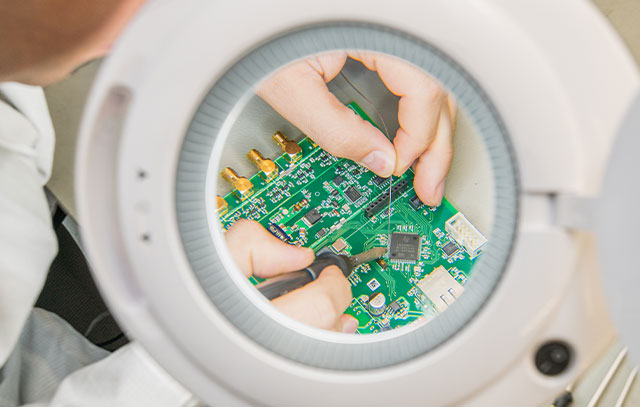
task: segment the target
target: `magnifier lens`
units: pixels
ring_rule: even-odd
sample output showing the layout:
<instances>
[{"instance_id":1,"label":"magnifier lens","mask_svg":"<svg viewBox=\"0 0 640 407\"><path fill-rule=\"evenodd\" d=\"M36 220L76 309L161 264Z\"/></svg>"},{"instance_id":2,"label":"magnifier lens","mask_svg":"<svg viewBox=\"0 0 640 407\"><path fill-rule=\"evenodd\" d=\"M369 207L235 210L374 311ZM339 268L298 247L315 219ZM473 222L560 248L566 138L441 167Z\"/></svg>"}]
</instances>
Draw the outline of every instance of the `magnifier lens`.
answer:
<instances>
[{"instance_id":1,"label":"magnifier lens","mask_svg":"<svg viewBox=\"0 0 640 407\"><path fill-rule=\"evenodd\" d=\"M260 82L237 113L224 144L217 171L224 182L217 182L216 210L232 260L246 277L285 314L316 328L356 330L360 334L378 333L402 327L422 318L433 319L463 294L465 285L485 247L493 202L492 179L488 154L463 109L458 110L455 98L432 76L405 60L381 53L345 50L312 55L280 68ZM298 248L310 248L317 257L325 253L348 257L376 251L365 261L334 274L338 277L306 286L324 270L320 266L305 270L313 259L312 251ZM388 168L381 168L381 162L368 162L366 157L376 150L388 154ZM446 188L439 187L448 171L455 142L463 151L453 158L454 173L446 179ZM316 315L326 301L339 304L340 309ZM466 204L473 216L467 216L456 207ZM484 228L484 233L468 219L477 219Z\"/></svg>"},{"instance_id":2,"label":"magnifier lens","mask_svg":"<svg viewBox=\"0 0 640 407\"><path fill-rule=\"evenodd\" d=\"M216 308L249 337L274 352L295 361L324 368L354 370L388 366L416 356L446 341L473 318L493 291L508 259L517 222L517 175L506 132L488 97L463 68L431 45L387 28L352 23L311 27L286 34L250 51L218 79L201 104L186 135L178 169L177 214L185 250L193 269ZM303 270L317 257L339 258L349 266L343 276L338 268L321 268L312 276ZM208 226L208 235L192 230L198 220ZM275 294L261 287L282 279ZM355 329L359 336L329 333Z\"/></svg>"}]
</instances>

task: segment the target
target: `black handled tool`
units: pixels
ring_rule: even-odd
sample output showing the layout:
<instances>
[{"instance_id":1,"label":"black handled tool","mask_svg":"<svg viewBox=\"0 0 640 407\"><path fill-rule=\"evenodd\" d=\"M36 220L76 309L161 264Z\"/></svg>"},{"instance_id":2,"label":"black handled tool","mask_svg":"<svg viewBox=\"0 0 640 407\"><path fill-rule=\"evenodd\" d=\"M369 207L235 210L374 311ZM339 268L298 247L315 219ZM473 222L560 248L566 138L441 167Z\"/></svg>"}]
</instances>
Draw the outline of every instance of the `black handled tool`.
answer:
<instances>
[{"instance_id":1,"label":"black handled tool","mask_svg":"<svg viewBox=\"0 0 640 407\"><path fill-rule=\"evenodd\" d=\"M339 255L332 252L326 252L319 254L311 265L304 269L289 273L283 274L260 283L256 287L267 299L271 300L303 286L315 280L323 269L329 266L334 265L338 267L347 278L350 275L354 267L360 264L374 260L384 256L387 250L386 247L377 247L353 256Z\"/></svg>"}]
</instances>

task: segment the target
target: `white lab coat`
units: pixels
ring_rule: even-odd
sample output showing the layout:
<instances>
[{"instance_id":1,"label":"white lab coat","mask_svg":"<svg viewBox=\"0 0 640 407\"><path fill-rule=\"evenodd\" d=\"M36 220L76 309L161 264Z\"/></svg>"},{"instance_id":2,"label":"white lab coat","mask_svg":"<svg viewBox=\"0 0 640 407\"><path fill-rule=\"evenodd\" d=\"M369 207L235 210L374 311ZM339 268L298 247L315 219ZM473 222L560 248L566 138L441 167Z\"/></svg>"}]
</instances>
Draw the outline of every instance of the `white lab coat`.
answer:
<instances>
[{"instance_id":1,"label":"white lab coat","mask_svg":"<svg viewBox=\"0 0 640 407\"><path fill-rule=\"evenodd\" d=\"M76 406L80 407L109 406L193 406L198 404L189 392L171 378L134 342L111 354L91 344L60 318L44 310L34 310L33 306L43 286L48 269L57 251L57 243L43 187L50 175L53 156L54 133L43 92L40 88L11 83L0 84L0 407L24 404L31 406Z\"/></svg>"}]
</instances>

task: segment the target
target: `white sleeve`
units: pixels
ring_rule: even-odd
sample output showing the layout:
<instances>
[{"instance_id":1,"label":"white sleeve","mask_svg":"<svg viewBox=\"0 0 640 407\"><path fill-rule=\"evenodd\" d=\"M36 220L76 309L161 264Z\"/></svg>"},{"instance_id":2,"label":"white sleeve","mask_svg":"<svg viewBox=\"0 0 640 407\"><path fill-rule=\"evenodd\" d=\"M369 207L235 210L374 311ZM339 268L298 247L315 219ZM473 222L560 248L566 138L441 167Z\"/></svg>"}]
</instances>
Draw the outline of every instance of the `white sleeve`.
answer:
<instances>
[{"instance_id":1,"label":"white sleeve","mask_svg":"<svg viewBox=\"0 0 640 407\"><path fill-rule=\"evenodd\" d=\"M4 365L15 346L25 323L42 288L51 262L57 251L57 242L43 188L51 172L54 140L54 133L43 92L38 88L15 84L0 84L0 368ZM194 406L198 404L190 393L168 375L135 343L126 346L100 361L80 369L63 379L52 398L36 405L81 407L118 406Z\"/></svg>"},{"instance_id":2,"label":"white sleeve","mask_svg":"<svg viewBox=\"0 0 640 407\"><path fill-rule=\"evenodd\" d=\"M156 407L171 406L194 407L202 405L194 397L164 371L138 344L134 342L123 347L104 359L75 372L64 379L53 398L47 405L54 406L83 407L133 407L150 406ZM28 407L41 407L36 405Z\"/></svg>"},{"instance_id":3,"label":"white sleeve","mask_svg":"<svg viewBox=\"0 0 640 407\"><path fill-rule=\"evenodd\" d=\"M2 84L0 91L6 99L10 100L13 106L0 100L0 367L4 364L15 345L25 322L42 288L48 269L57 251L57 241L51 225L51 216L44 193L43 187L50 173L54 134L42 89L13 84ZM33 121L17 110L18 105L24 106L37 119Z\"/></svg>"}]
</instances>

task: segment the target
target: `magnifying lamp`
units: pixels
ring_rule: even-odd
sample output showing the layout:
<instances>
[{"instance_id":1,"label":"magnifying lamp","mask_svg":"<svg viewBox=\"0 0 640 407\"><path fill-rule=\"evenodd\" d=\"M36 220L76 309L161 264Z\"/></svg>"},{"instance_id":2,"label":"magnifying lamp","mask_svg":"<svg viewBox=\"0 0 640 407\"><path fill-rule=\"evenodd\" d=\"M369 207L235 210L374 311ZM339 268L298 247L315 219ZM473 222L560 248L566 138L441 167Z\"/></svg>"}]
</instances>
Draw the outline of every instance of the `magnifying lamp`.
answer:
<instances>
[{"instance_id":1,"label":"magnifying lamp","mask_svg":"<svg viewBox=\"0 0 640 407\"><path fill-rule=\"evenodd\" d=\"M84 239L99 285L121 323L169 373L209 404L316 404L320 405L395 404L453 405L549 401L591 361L604 343L592 333L608 327L592 315L606 315L596 299L581 297L579 288L593 284L577 274L584 263L596 267L584 254L590 247L569 209L599 194L615 135L640 85L637 69L619 40L590 4L583 1L552 2L488 1L465 5L436 2L369 3L328 1L319 9L291 0L276 6L258 1L222 4L193 0L152 2L124 34L100 72L88 102L82 126L77 164L77 202ZM257 84L275 71L302 57L337 50L359 50L390 55L424 70L453 95L479 138L490 163L493 207L487 244L462 295L434 320L372 335L347 335L310 328L280 314L237 272L224 243L215 201L223 151ZM534 353L548 341L559 341L569 346L573 361L560 375L546 375L535 368ZM626 193L624 181L616 191L605 194L612 200ZM605 227L597 238L613 239ZM629 168L615 177L629 178Z\"/></svg>"}]
</instances>

